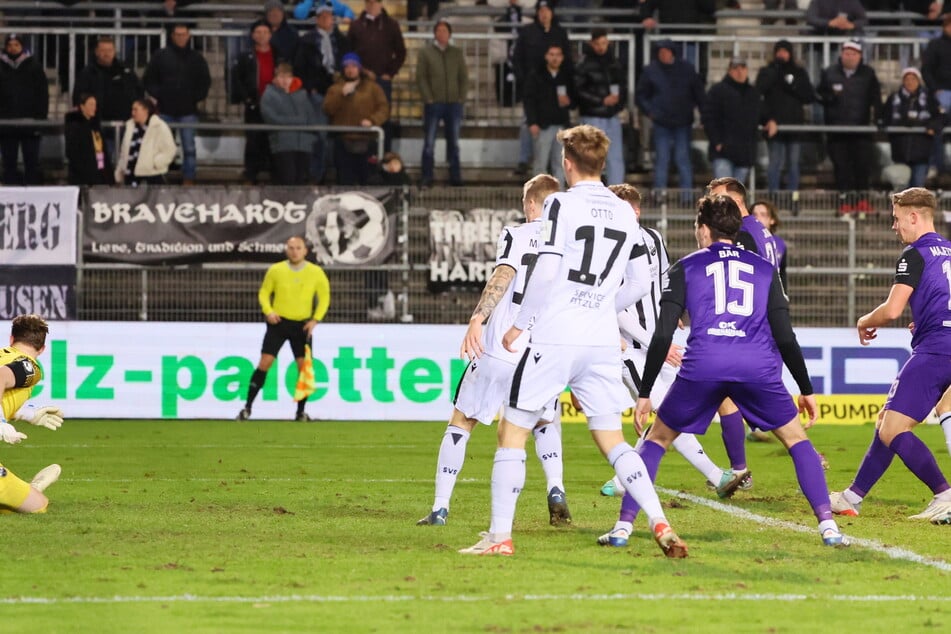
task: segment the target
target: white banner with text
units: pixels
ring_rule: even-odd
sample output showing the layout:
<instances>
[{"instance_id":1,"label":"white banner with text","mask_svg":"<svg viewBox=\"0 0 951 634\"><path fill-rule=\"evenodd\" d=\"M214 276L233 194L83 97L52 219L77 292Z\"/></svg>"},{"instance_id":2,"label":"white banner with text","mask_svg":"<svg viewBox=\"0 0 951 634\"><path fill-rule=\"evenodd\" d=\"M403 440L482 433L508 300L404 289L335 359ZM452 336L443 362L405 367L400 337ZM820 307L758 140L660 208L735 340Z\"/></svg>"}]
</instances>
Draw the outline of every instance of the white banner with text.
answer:
<instances>
[{"instance_id":1,"label":"white banner with text","mask_svg":"<svg viewBox=\"0 0 951 634\"><path fill-rule=\"evenodd\" d=\"M249 378L257 362L265 328L263 324L107 322L72 322L53 323L46 351L39 359L45 376L33 395L37 402L59 404L71 418L111 418L230 419L243 407ZM467 364L457 356L464 326L430 325L359 325L321 324L314 333L314 366L317 388L306 409L312 417L324 420L448 420L454 389ZM797 332L818 394L873 396L855 401L881 401L902 364L910 354L910 336L906 329L883 329L872 346L862 347L853 329L803 329ZM292 399L297 371L288 346L284 347L254 405L252 419L292 419L296 410ZM844 422L868 422L873 411L845 404L839 412L830 409L829 417ZM787 385L795 395L795 386L786 373Z\"/></svg>"},{"instance_id":2,"label":"white banner with text","mask_svg":"<svg viewBox=\"0 0 951 634\"><path fill-rule=\"evenodd\" d=\"M59 187L0 187L0 265L76 265L77 255L77 208L79 188L74 186Z\"/></svg>"}]
</instances>

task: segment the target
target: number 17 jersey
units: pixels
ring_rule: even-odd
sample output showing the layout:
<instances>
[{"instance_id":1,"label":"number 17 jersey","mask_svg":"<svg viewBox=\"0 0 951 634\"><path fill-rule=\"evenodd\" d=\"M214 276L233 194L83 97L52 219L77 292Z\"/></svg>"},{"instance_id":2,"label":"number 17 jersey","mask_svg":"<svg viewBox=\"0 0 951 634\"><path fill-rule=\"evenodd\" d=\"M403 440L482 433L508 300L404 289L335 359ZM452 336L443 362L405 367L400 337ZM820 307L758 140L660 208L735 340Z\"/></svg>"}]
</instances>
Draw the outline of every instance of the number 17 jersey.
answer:
<instances>
[{"instance_id":1,"label":"number 17 jersey","mask_svg":"<svg viewBox=\"0 0 951 634\"><path fill-rule=\"evenodd\" d=\"M532 343L564 345L613 346L619 349L620 341L615 300L629 261L643 250L643 238L634 212L628 203L620 199L600 182L581 182L565 192L552 194L546 199L539 255L550 254L561 256L558 272L546 292L545 304L536 316L531 338Z\"/></svg>"}]
</instances>

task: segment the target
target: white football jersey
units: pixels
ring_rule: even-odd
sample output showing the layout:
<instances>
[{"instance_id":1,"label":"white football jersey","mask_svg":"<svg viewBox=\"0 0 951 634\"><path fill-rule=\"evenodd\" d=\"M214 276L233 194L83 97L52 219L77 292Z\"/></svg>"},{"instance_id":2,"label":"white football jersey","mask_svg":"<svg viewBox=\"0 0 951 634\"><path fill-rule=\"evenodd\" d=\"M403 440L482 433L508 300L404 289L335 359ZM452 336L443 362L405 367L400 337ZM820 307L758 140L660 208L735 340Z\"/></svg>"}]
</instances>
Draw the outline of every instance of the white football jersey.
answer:
<instances>
[{"instance_id":1,"label":"white football jersey","mask_svg":"<svg viewBox=\"0 0 951 634\"><path fill-rule=\"evenodd\" d=\"M497 245L496 266L508 265L516 271L515 277L494 309L483 332L483 346L486 354L513 364L518 363L529 336L529 330L524 331L516 341L515 347L519 352L511 353L502 346L502 338L513 324L518 313L527 281L531 274L537 257L539 235L542 224L539 219L525 224L504 227L499 237Z\"/></svg>"},{"instance_id":2,"label":"white football jersey","mask_svg":"<svg viewBox=\"0 0 951 634\"><path fill-rule=\"evenodd\" d=\"M649 341L654 332L659 315L661 294L669 267L669 259L666 247L661 236L656 230L641 226L641 230L650 272L650 292L625 310L631 315L637 327L636 331L629 330L625 325L629 320L619 320L621 335L630 345L634 340Z\"/></svg>"},{"instance_id":3,"label":"white football jersey","mask_svg":"<svg viewBox=\"0 0 951 634\"><path fill-rule=\"evenodd\" d=\"M583 182L566 191L550 195L545 202L538 254L553 254L561 256L558 273L545 293L546 299L535 318L531 339L533 343L606 346L620 346L615 300L628 264L645 246L637 220L628 203L621 200L601 183Z\"/></svg>"}]
</instances>

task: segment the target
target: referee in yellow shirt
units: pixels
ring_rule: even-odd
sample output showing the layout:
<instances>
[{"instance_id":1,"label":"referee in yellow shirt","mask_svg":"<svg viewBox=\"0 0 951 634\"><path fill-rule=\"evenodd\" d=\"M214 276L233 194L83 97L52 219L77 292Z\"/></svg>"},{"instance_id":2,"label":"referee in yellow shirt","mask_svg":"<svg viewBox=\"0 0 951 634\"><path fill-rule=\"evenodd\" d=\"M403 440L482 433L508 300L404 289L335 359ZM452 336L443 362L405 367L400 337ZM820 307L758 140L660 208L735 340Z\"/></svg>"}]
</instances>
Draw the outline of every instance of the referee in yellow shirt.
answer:
<instances>
[{"instance_id":1,"label":"referee in yellow shirt","mask_svg":"<svg viewBox=\"0 0 951 634\"><path fill-rule=\"evenodd\" d=\"M330 302L330 287L328 278L322 268L305 260L308 251L304 238L300 236L293 236L286 243L287 259L269 267L259 290L258 298L267 323L267 329L263 340L261 357L257 367L250 379L245 407L238 413L237 420L246 420L250 417L253 402L264 383L268 372L285 341L289 341L299 369L303 369L305 358L305 346L310 339L314 328L325 316ZM310 421L304 410L306 398L297 402L296 421Z\"/></svg>"}]
</instances>

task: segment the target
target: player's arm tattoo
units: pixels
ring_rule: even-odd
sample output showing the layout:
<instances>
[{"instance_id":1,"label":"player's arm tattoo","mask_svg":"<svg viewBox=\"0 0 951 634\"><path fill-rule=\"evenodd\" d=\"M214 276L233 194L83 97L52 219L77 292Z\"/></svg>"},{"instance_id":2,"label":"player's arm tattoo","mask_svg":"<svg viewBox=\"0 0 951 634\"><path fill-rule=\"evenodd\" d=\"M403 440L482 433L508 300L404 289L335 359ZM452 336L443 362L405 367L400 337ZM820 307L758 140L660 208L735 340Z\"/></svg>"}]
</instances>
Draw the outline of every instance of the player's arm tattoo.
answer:
<instances>
[{"instance_id":1,"label":"player's arm tattoo","mask_svg":"<svg viewBox=\"0 0 951 634\"><path fill-rule=\"evenodd\" d=\"M474 311L470 320L479 317L484 321L489 317L502 298L515 276L516 272L512 267L504 265L499 265L495 270L486 284L479 301Z\"/></svg>"}]
</instances>

